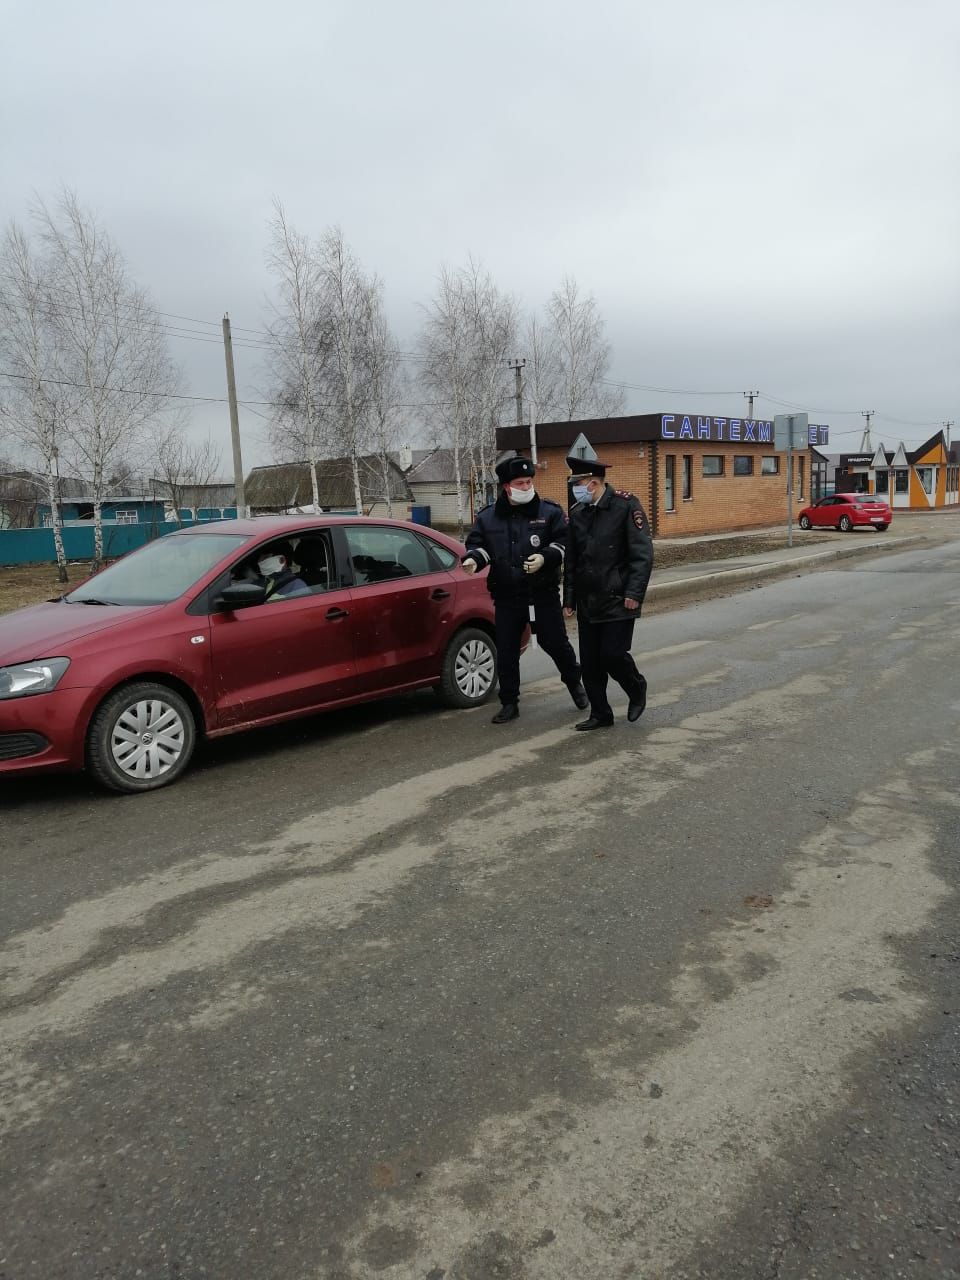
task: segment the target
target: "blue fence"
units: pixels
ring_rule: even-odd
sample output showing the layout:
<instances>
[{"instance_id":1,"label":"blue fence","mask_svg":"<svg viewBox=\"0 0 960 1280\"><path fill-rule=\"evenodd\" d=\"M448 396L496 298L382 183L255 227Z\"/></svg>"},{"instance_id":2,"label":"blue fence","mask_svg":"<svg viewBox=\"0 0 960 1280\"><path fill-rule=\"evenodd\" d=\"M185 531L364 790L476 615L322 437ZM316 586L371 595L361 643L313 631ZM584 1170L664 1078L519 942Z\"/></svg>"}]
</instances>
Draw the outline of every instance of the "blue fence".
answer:
<instances>
[{"instance_id":1,"label":"blue fence","mask_svg":"<svg viewBox=\"0 0 960 1280\"><path fill-rule=\"evenodd\" d=\"M28 564L57 562L52 528L0 530L0 567ZM103 524L103 548L105 558L117 558L158 537L176 531L176 523L159 522L155 524ZM92 522L88 525L68 525L61 528L67 561L91 561L94 550L94 530ZM184 527L191 527L194 522L184 520Z\"/></svg>"}]
</instances>

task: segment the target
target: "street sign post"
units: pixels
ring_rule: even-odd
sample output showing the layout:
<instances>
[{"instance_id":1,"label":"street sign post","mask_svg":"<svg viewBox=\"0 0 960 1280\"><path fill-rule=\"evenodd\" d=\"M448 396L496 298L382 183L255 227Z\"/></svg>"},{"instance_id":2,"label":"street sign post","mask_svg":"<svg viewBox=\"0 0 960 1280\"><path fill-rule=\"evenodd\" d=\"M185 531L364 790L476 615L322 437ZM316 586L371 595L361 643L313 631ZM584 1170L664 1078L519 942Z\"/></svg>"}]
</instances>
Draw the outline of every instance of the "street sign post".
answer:
<instances>
[{"instance_id":1,"label":"street sign post","mask_svg":"<svg viewBox=\"0 0 960 1280\"><path fill-rule=\"evenodd\" d=\"M804 412L782 415L776 415L774 419L774 445L777 451L787 451L787 545L792 548L793 520L793 451L796 447L804 451L808 446L808 414Z\"/></svg>"}]
</instances>

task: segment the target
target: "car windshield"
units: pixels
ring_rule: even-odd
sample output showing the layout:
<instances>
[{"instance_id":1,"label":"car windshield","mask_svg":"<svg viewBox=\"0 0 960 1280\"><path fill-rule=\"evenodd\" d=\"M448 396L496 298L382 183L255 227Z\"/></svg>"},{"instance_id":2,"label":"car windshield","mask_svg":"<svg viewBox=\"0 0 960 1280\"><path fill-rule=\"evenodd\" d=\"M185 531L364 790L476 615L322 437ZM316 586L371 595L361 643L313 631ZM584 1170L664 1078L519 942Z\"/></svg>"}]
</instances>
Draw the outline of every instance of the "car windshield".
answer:
<instances>
[{"instance_id":1,"label":"car windshield","mask_svg":"<svg viewBox=\"0 0 960 1280\"><path fill-rule=\"evenodd\" d=\"M69 603L144 605L168 603L184 593L224 557L234 551L247 540L243 534L197 534L183 533L163 536L105 569L86 583L62 598Z\"/></svg>"}]
</instances>

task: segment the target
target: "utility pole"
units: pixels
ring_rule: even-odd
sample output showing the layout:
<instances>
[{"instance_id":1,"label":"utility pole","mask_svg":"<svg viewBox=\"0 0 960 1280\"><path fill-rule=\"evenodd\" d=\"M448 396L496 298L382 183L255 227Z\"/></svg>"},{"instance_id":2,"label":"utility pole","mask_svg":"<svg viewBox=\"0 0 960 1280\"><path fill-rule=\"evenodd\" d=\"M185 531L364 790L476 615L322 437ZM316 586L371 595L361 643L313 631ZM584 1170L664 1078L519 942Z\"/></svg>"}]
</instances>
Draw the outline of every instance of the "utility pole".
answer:
<instances>
[{"instance_id":1,"label":"utility pole","mask_svg":"<svg viewBox=\"0 0 960 1280\"><path fill-rule=\"evenodd\" d=\"M758 397L760 393L758 389L754 391L745 391L743 394L748 401L748 416L749 420L753 421L754 401L755 397Z\"/></svg>"},{"instance_id":2,"label":"utility pole","mask_svg":"<svg viewBox=\"0 0 960 1280\"><path fill-rule=\"evenodd\" d=\"M944 429L946 450L948 455L950 450L950 429L956 423L952 420L950 421L945 421L942 425Z\"/></svg>"},{"instance_id":3,"label":"utility pole","mask_svg":"<svg viewBox=\"0 0 960 1280\"><path fill-rule=\"evenodd\" d=\"M244 480L241 453L238 410L230 320L226 313L222 322L230 416L236 504L238 518L245 518L248 514L245 501Z\"/></svg>"},{"instance_id":4,"label":"utility pole","mask_svg":"<svg viewBox=\"0 0 960 1280\"><path fill-rule=\"evenodd\" d=\"M525 358L509 360L507 366L515 370L515 377L516 425L523 425L522 386L522 370L525 366L526 362Z\"/></svg>"},{"instance_id":5,"label":"utility pole","mask_svg":"<svg viewBox=\"0 0 960 1280\"><path fill-rule=\"evenodd\" d=\"M868 452L872 452L872 447L870 425L870 420L876 411L871 410L869 411L861 411L861 414L866 420L864 431L861 440L859 452L863 453Z\"/></svg>"}]
</instances>

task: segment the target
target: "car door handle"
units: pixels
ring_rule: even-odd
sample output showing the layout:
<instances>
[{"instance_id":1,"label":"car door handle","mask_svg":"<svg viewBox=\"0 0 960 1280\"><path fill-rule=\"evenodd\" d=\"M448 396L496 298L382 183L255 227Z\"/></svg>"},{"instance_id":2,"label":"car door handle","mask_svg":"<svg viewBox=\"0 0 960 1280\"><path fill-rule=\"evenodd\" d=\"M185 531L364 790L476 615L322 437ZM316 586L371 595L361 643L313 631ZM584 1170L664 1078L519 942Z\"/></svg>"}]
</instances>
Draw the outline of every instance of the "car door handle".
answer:
<instances>
[{"instance_id":1,"label":"car door handle","mask_svg":"<svg viewBox=\"0 0 960 1280\"><path fill-rule=\"evenodd\" d=\"M325 616L327 620L339 620L348 616L348 611L338 607L332 607L327 610Z\"/></svg>"},{"instance_id":2,"label":"car door handle","mask_svg":"<svg viewBox=\"0 0 960 1280\"><path fill-rule=\"evenodd\" d=\"M442 588L435 588L431 594L431 599L436 601L447 599L450 597L450 593Z\"/></svg>"}]
</instances>

